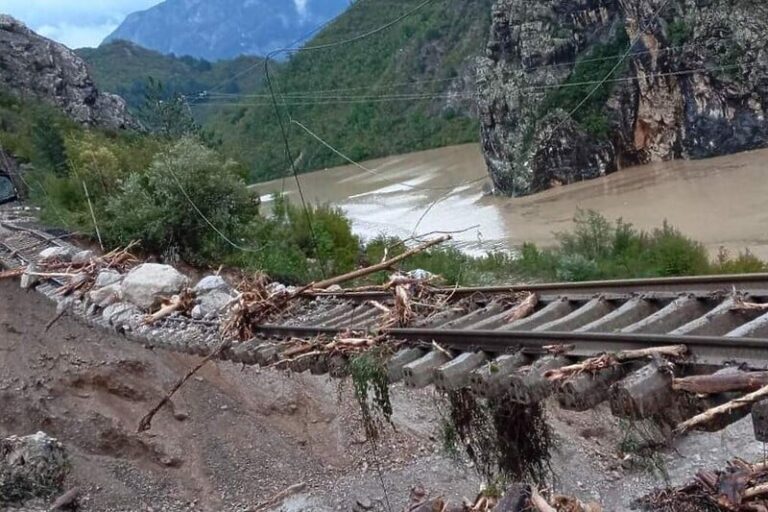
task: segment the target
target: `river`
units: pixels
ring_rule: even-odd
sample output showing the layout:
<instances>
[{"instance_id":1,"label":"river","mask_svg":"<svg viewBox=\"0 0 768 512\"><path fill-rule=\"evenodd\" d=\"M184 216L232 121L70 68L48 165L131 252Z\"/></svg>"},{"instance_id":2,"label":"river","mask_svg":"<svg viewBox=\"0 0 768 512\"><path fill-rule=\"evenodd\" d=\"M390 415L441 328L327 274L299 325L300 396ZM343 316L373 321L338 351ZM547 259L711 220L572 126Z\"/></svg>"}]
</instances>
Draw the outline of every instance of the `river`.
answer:
<instances>
[{"instance_id":1,"label":"river","mask_svg":"<svg viewBox=\"0 0 768 512\"><path fill-rule=\"evenodd\" d=\"M489 197L482 192L489 182L479 145L468 144L391 157L363 163L365 170L355 166L346 166L300 175L305 198L314 203L328 203L341 207L352 221L354 231L365 238L384 233L403 237L437 231L463 231L455 234L456 244L463 250L475 254L493 250L512 250L527 241L547 246L554 243L554 232L567 230L577 209L593 209L612 219L621 218L641 229L652 229L667 221L687 235L701 242L714 254L723 246L733 253L746 249L768 260L768 149L697 161L678 161L628 168L602 178L561 187L523 198ZM292 178L256 184L255 188L267 202L272 192L284 190L293 200L297 200L296 185Z\"/></svg>"}]
</instances>

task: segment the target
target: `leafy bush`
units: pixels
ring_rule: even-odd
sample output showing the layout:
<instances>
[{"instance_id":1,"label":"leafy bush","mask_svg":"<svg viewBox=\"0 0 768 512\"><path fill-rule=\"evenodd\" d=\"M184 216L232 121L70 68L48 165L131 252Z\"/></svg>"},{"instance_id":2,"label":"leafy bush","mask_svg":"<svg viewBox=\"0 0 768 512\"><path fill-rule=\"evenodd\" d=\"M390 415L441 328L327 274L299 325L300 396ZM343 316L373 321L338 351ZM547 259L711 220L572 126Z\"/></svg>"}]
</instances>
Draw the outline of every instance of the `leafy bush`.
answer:
<instances>
[{"instance_id":1,"label":"leafy bush","mask_svg":"<svg viewBox=\"0 0 768 512\"><path fill-rule=\"evenodd\" d=\"M520 274L538 279L556 279L566 281L580 281L598 279L673 276L705 274L713 272L755 272L765 268L763 263L749 253L742 254L734 261L724 256L719 263L711 263L703 245L688 238L665 222L662 227L649 232L640 231L620 219L613 223L595 211L578 211L574 218L575 227L570 231L556 234L558 246L542 250L531 244L524 245L515 266Z\"/></svg>"},{"instance_id":2,"label":"leafy bush","mask_svg":"<svg viewBox=\"0 0 768 512\"><path fill-rule=\"evenodd\" d=\"M135 173L129 176L120 193L110 198L107 206L108 228L106 232L113 243L124 244L134 240L141 240L145 250L166 255L177 253L191 262L213 261L216 257L231 251L232 246L224 239L239 240L243 227L256 217L257 207L236 171L236 165L223 161L220 156L192 139L185 138L157 156L145 174Z\"/></svg>"}]
</instances>

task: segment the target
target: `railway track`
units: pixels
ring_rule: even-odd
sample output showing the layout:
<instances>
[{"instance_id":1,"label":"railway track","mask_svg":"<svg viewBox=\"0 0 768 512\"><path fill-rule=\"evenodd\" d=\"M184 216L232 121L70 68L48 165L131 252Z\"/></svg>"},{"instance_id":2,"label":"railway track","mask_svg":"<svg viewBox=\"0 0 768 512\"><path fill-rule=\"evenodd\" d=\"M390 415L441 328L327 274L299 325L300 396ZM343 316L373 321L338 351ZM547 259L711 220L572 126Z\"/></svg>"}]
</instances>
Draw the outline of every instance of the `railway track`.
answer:
<instances>
[{"instance_id":1,"label":"railway track","mask_svg":"<svg viewBox=\"0 0 768 512\"><path fill-rule=\"evenodd\" d=\"M418 389L431 384L446 391L469 386L485 397L502 395L525 404L555 396L562 407L583 411L609 400L614 415L640 420L663 413L674 399L671 377L728 371L768 369L768 311L758 305L768 304L768 274L736 275L573 283L536 284L512 287L461 288L438 291L445 296L440 309L415 319L409 327L380 330L385 308L393 305L389 292L324 292L304 296L286 315L260 327L256 338L223 352L222 357L239 363L269 365L280 359L281 341L292 338L382 335L402 347L388 363L390 379ZM117 320L100 316L85 304L74 305L79 315L95 325L121 330L128 337L152 347L204 354L221 341L217 322L197 322L184 318L169 318L160 326L148 327L129 317ZM605 353L657 348L664 346L686 346L686 358L674 361L671 370L658 359L629 362L604 373L579 375L558 387L546 380L545 373ZM0 226L0 260L6 267L30 263L45 246L68 246L58 238L31 226L1 221ZM321 355L288 364L292 370L337 374L345 362L331 356ZM509 294L521 291L534 292L540 300L532 314L512 322L505 320L513 306ZM722 393L702 400L699 408L707 408L734 396ZM744 406L714 427L721 428L751 412ZM56 285L44 283L41 290L50 296Z\"/></svg>"}]
</instances>

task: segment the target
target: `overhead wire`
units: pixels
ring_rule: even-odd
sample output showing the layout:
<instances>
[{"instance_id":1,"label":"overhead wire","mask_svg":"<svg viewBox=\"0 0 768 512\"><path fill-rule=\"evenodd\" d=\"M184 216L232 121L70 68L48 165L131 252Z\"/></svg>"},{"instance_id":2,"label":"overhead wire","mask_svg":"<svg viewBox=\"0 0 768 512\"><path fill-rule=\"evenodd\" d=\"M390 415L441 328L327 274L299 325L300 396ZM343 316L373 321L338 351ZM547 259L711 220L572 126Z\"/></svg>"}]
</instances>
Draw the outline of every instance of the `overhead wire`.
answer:
<instances>
[{"instance_id":1,"label":"overhead wire","mask_svg":"<svg viewBox=\"0 0 768 512\"><path fill-rule=\"evenodd\" d=\"M320 45L289 48L285 48L268 54L264 62L266 83L270 93L275 114L277 118L281 135L283 139L286 157L289 167L294 177L315 249L317 257L322 259L316 235L308 209L304 195L295 161L292 154L287 132L279 109L274 86L269 67L270 60L281 53L309 52L340 47L371 37L403 21L436 0L425 0L418 5L386 24L348 39ZM324 275L325 262L321 262L321 270Z\"/></svg>"}]
</instances>

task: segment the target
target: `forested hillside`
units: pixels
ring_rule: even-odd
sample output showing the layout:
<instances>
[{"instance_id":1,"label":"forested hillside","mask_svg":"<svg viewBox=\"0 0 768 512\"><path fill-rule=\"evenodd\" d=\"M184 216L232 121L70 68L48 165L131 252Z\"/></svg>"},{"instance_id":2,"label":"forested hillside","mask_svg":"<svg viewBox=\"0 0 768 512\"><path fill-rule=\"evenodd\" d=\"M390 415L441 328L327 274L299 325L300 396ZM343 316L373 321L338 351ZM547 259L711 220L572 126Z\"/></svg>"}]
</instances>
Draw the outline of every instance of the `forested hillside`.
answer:
<instances>
[{"instance_id":1,"label":"forested hillside","mask_svg":"<svg viewBox=\"0 0 768 512\"><path fill-rule=\"evenodd\" d=\"M424 0L361 0L304 45L308 47L332 44L330 49L294 53L286 63L283 55L270 64L282 115L288 129L292 148L300 173L341 164L345 161L289 120L297 120L352 159L359 160L478 140L478 124L475 111L475 62L483 54L491 24L490 16L493 0L433 0L401 22L368 37L356 39L414 10ZM235 155L250 168L251 181L266 180L281 176L287 168L283 142L271 98L264 83L264 68L256 57L211 63L202 60L161 55L126 42L115 42L99 48L80 50L101 89L121 94L135 110L143 103L149 76L163 83L168 95L178 92L187 95L195 116L228 155ZM351 39L356 41L346 44L333 44Z\"/></svg>"},{"instance_id":2,"label":"forested hillside","mask_svg":"<svg viewBox=\"0 0 768 512\"><path fill-rule=\"evenodd\" d=\"M478 128L474 113L475 59L483 53L489 29L492 0L437 0L427 5L412 16L384 31L349 44L297 54L276 74L275 85L280 94L281 114L303 124L350 157L357 160L477 140ZM287 167L282 140L270 98L262 91L253 96L241 95L219 96L216 102L195 107L198 113L213 108L217 111L209 127L216 131L226 153L236 154L250 166L253 181L280 177ZM393 20L419 5L422 1L361 0L308 43L309 47L334 43L364 34ZM340 164L344 161L292 123L289 128L293 156L299 158L299 171L303 172Z\"/></svg>"},{"instance_id":3,"label":"forested hillside","mask_svg":"<svg viewBox=\"0 0 768 512\"><path fill-rule=\"evenodd\" d=\"M139 109L144 102L149 77L163 84L164 93L170 97L176 93L194 95L213 87L228 93L237 93L251 91L261 87L263 75L261 65L263 58L243 56L233 60L226 60L212 63L205 60L186 57L167 56L126 41L118 41L95 48L85 48L76 50L77 54L85 60L95 81L101 89L118 94L124 98L133 110ZM248 71L255 67L258 71Z\"/></svg>"}]
</instances>

